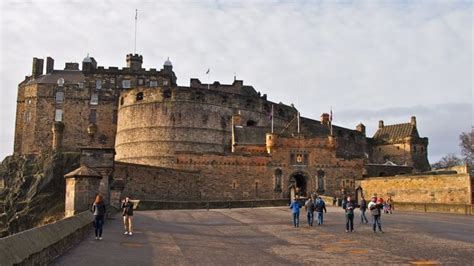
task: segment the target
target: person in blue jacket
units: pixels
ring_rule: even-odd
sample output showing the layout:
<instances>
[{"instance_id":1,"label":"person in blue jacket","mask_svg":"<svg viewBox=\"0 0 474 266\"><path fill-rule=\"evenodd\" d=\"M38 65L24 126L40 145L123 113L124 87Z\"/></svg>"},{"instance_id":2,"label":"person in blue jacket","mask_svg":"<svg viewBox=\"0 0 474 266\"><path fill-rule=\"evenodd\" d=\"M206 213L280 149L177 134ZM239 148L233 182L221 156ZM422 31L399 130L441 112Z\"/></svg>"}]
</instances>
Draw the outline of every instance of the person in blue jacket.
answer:
<instances>
[{"instance_id":1,"label":"person in blue jacket","mask_svg":"<svg viewBox=\"0 0 474 266\"><path fill-rule=\"evenodd\" d=\"M294 227L299 227L299 217L301 205L300 204L297 200L296 198L294 199L293 199L290 205L290 209L292 210L293 219Z\"/></svg>"}]
</instances>

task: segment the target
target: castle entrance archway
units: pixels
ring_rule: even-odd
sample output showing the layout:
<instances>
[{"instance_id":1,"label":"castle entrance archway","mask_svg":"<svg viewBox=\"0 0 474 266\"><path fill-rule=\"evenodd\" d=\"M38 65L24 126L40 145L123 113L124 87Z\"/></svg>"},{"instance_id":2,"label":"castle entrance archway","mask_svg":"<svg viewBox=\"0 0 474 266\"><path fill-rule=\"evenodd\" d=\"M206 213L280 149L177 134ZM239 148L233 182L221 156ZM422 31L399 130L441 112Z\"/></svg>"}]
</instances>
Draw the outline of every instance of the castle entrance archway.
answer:
<instances>
[{"instance_id":1,"label":"castle entrance archway","mask_svg":"<svg viewBox=\"0 0 474 266\"><path fill-rule=\"evenodd\" d=\"M294 186L295 188L295 195L302 196L307 196L307 191L308 175L303 172L294 172L294 173L290 175L290 179L289 180L290 186Z\"/></svg>"}]
</instances>

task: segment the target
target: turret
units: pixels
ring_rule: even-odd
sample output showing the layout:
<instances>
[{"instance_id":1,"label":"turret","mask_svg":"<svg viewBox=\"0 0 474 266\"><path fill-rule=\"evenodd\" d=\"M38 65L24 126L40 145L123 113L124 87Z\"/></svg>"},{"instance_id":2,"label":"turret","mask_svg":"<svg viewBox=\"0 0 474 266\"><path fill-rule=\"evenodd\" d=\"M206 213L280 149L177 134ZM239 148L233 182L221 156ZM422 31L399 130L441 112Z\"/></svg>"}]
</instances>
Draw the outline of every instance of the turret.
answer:
<instances>
[{"instance_id":1,"label":"turret","mask_svg":"<svg viewBox=\"0 0 474 266\"><path fill-rule=\"evenodd\" d=\"M330 117L328 113L323 113L320 118L321 118L321 124L326 125L324 126L329 126L329 123Z\"/></svg>"},{"instance_id":2,"label":"turret","mask_svg":"<svg viewBox=\"0 0 474 266\"><path fill-rule=\"evenodd\" d=\"M356 126L356 130L359 132L360 132L365 135L366 133L366 128L364 124L360 123Z\"/></svg>"},{"instance_id":3,"label":"turret","mask_svg":"<svg viewBox=\"0 0 474 266\"><path fill-rule=\"evenodd\" d=\"M140 70L142 67L143 60L143 56L142 55L134 54L128 54L126 57L126 59L127 67L131 69L132 70Z\"/></svg>"},{"instance_id":4,"label":"turret","mask_svg":"<svg viewBox=\"0 0 474 266\"><path fill-rule=\"evenodd\" d=\"M91 71L97 68L97 64L96 60L92 57L88 56L90 55L88 53L87 56L83 59L82 66L82 71Z\"/></svg>"},{"instance_id":5,"label":"turret","mask_svg":"<svg viewBox=\"0 0 474 266\"><path fill-rule=\"evenodd\" d=\"M411 118L411 123L416 129L417 124L415 115L414 117L413 115Z\"/></svg>"}]
</instances>

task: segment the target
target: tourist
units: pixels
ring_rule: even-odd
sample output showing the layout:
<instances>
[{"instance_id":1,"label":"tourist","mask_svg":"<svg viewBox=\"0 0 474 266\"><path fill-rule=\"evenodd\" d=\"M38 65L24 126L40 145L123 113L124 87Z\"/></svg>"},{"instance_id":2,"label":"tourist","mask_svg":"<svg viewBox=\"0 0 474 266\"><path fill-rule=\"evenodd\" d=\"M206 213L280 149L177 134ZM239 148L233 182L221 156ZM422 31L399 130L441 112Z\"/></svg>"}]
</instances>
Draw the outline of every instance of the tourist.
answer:
<instances>
[{"instance_id":1,"label":"tourist","mask_svg":"<svg viewBox=\"0 0 474 266\"><path fill-rule=\"evenodd\" d=\"M92 210L94 217L95 238L97 240L102 240L103 238L102 239L103 226L106 212L106 208L103 199L101 195L97 195L95 200L92 206Z\"/></svg>"},{"instance_id":2,"label":"tourist","mask_svg":"<svg viewBox=\"0 0 474 266\"><path fill-rule=\"evenodd\" d=\"M368 224L368 220L365 214L365 213L367 209L367 204L365 199L363 195L361 198L360 207L360 213L361 221L362 225L364 223Z\"/></svg>"},{"instance_id":3,"label":"tourist","mask_svg":"<svg viewBox=\"0 0 474 266\"><path fill-rule=\"evenodd\" d=\"M336 206L337 201L337 197L335 196L334 195L332 205L335 206Z\"/></svg>"},{"instance_id":4,"label":"tourist","mask_svg":"<svg viewBox=\"0 0 474 266\"><path fill-rule=\"evenodd\" d=\"M292 209L293 221L294 227L299 227L299 217L300 211L299 209L301 208L300 203L296 200L298 199L294 198L291 203L290 206L291 211Z\"/></svg>"},{"instance_id":5,"label":"tourist","mask_svg":"<svg viewBox=\"0 0 474 266\"><path fill-rule=\"evenodd\" d=\"M346 232L353 232L354 230L354 226L353 222L354 218L354 212L355 204L352 202L351 197L352 196L348 196L346 201L343 202L342 206L345 211L346 221Z\"/></svg>"},{"instance_id":6,"label":"tourist","mask_svg":"<svg viewBox=\"0 0 474 266\"><path fill-rule=\"evenodd\" d=\"M123 221L125 230L124 234L127 235L132 235L133 233L133 204L130 200L129 197L126 197L125 200L122 201L122 209Z\"/></svg>"},{"instance_id":7,"label":"tourist","mask_svg":"<svg viewBox=\"0 0 474 266\"><path fill-rule=\"evenodd\" d=\"M308 197L308 199L305 203L305 209L307 213L307 216L308 226L313 226L314 212L314 203L312 197Z\"/></svg>"},{"instance_id":8,"label":"tourist","mask_svg":"<svg viewBox=\"0 0 474 266\"><path fill-rule=\"evenodd\" d=\"M317 214L318 224L318 226L321 226L323 223L323 211L327 213L327 211L324 200L318 195L316 200L315 203L315 210Z\"/></svg>"},{"instance_id":9,"label":"tourist","mask_svg":"<svg viewBox=\"0 0 474 266\"><path fill-rule=\"evenodd\" d=\"M392 214L392 211L394 207L393 205L393 201L391 197L392 196L389 196L386 201L386 202L388 206L388 213Z\"/></svg>"},{"instance_id":10,"label":"tourist","mask_svg":"<svg viewBox=\"0 0 474 266\"><path fill-rule=\"evenodd\" d=\"M373 232L376 233L376 228L378 227L380 232L382 232L383 233L380 220L381 214L381 210L383 207L382 205L383 201L375 196L373 196L370 203L369 202L368 207L370 211L373 218Z\"/></svg>"}]
</instances>

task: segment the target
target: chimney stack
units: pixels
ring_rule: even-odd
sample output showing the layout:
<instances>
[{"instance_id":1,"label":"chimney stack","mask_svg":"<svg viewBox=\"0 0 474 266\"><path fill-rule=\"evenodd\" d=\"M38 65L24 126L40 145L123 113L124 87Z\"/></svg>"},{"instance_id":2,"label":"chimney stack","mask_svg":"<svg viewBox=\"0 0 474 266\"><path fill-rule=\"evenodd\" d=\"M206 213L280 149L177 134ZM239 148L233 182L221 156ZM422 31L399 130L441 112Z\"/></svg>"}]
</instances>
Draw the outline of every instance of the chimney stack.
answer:
<instances>
[{"instance_id":1,"label":"chimney stack","mask_svg":"<svg viewBox=\"0 0 474 266\"><path fill-rule=\"evenodd\" d=\"M50 57L47 57L46 62L46 74L52 73L54 69L54 59Z\"/></svg>"},{"instance_id":2,"label":"chimney stack","mask_svg":"<svg viewBox=\"0 0 474 266\"><path fill-rule=\"evenodd\" d=\"M32 74L35 79L43 74L43 67L44 61L43 59L39 59L35 57L34 59L33 57Z\"/></svg>"},{"instance_id":3,"label":"chimney stack","mask_svg":"<svg viewBox=\"0 0 474 266\"><path fill-rule=\"evenodd\" d=\"M356 126L356 130L360 132L365 135L366 133L366 128L364 124L360 123Z\"/></svg>"},{"instance_id":4,"label":"chimney stack","mask_svg":"<svg viewBox=\"0 0 474 266\"><path fill-rule=\"evenodd\" d=\"M320 118L321 120L321 124L326 125L324 126L329 126L329 114L327 113L323 113Z\"/></svg>"},{"instance_id":5,"label":"chimney stack","mask_svg":"<svg viewBox=\"0 0 474 266\"><path fill-rule=\"evenodd\" d=\"M416 116L412 116L411 119L411 123L416 129L417 124L416 120Z\"/></svg>"},{"instance_id":6,"label":"chimney stack","mask_svg":"<svg viewBox=\"0 0 474 266\"><path fill-rule=\"evenodd\" d=\"M385 121L381 120L379 122L378 128L380 129L384 127L384 122Z\"/></svg>"}]
</instances>

